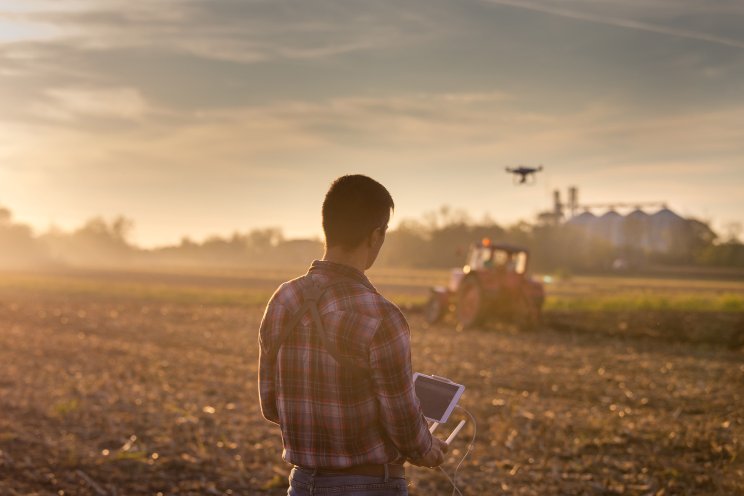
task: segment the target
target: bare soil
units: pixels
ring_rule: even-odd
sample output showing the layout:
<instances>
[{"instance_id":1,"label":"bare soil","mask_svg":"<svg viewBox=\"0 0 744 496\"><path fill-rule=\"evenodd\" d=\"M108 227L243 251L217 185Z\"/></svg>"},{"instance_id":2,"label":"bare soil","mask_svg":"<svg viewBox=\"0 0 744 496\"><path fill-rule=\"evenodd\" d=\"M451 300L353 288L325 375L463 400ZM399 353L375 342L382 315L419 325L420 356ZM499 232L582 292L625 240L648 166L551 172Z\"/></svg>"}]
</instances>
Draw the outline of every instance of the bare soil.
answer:
<instances>
[{"instance_id":1,"label":"bare soil","mask_svg":"<svg viewBox=\"0 0 744 496\"><path fill-rule=\"evenodd\" d=\"M0 495L285 494L289 467L280 460L281 442L278 429L261 418L256 393L257 328L263 310L261 306L157 301L119 295L68 294L4 288L0 293ZM653 326L658 335L617 331L617 319L594 315L560 315L561 324L530 333L495 327L458 332L449 324L427 328L417 313L410 314L415 370L447 376L468 386L461 402L477 419L476 445L457 476L463 494L639 494L744 494L744 354L739 347L713 341L666 339L675 335L674 321ZM450 494L451 487L441 472L410 468L410 492L414 495ZM469 423L455 442L444 468L452 472L474 430ZM457 413L440 435L459 421ZM738 319L722 325L738 326Z\"/></svg>"}]
</instances>

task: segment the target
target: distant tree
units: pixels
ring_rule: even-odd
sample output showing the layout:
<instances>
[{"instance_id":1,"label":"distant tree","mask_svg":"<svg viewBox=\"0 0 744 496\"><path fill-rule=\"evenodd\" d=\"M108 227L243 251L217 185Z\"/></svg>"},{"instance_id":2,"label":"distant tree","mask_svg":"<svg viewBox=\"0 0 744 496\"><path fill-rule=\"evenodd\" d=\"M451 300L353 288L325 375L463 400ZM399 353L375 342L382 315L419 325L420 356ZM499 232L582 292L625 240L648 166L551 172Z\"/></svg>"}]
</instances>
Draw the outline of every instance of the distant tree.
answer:
<instances>
[{"instance_id":1,"label":"distant tree","mask_svg":"<svg viewBox=\"0 0 744 496\"><path fill-rule=\"evenodd\" d=\"M137 259L140 254L141 250L129 243L128 238L134 226L133 221L122 216L118 216L108 223L103 217L96 217L89 220L82 226L70 233L66 233L57 229L51 229L39 238L40 242L44 244L52 256L58 261L81 266L119 266L131 264Z\"/></svg>"},{"instance_id":2,"label":"distant tree","mask_svg":"<svg viewBox=\"0 0 744 496\"><path fill-rule=\"evenodd\" d=\"M666 264L693 264L697 262L705 251L714 244L718 237L707 222L694 219L688 219L683 223L679 224L677 228L669 232L671 242L669 248L666 252L658 253L654 254L652 258L658 262Z\"/></svg>"},{"instance_id":3,"label":"distant tree","mask_svg":"<svg viewBox=\"0 0 744 496\"><path fill-rule=\"evenodd\" d=\"M14 223L12 219L12 214L10 210L0 206L0 266L7 268L15 268L45 265L49 263L49 258L44 248L35 238L33 232L28 225Z\"/></svg>"},{"instance_id":4,"label":"distant tree","mask_svg":"<svg viewBox=\"0 0 744 496\"><path fill-rule=\"evenodd\" d=\"M278 245L284 240L284 237L281 228L270 227L269 228L255 229L249 232L245 237L246 244L254 254L257 254L265 252Z\"/></svg>"},{"instance_id":5,"label":"distant tree","mask_svg":"<svg viewBox=\"0 0 744 496\"><path fill-rule=\"evenodd\" d=\"M398 228L389 232L386 237L386 241L379 256L379 266L391 266L400 267L404 266L413 267L422 267L426 266L426 252L431 250L431 246L429 236L429 230L422 224L416 221L404 220L399 224Z\"/></svg>"},{"instance_id":6,"label":"distant tree","mask_svg":"<svg viewBox=\"0 0 744 496\"><path fill-rule=\"evenodd\" d=\"M531 232L531 238L527 243L532 249L534 266L537 270L544 271L567 270L573 271L604 270L610 267L615 256L615 250L608 241L589 236L585 231L572 225L564 224L560 225L552 225L536 226Z\"/></svg>"},{"instance_id":7,"label":"distant tree","mask_svg":"<svg viewBox=\"0 0 744 496\"><path fill-rule=\"evenodd\" d=\"M12 214L10 210L6 208L2 207L0 207L0 225L7 225L11 223L12 219Z\"/></svg>"},{"instance_id":8,"label":"distant tree","mask_svg":"<svg viewBox=\"0 0 744 496\"><path fill-rule=\"evenodd\" d=\"M726 242L731 243L741 243L741 236L744 229L741 222L733 221L727 223L724 227L724 238Z\"/></svg>"},{"instance_id":9,"label":"distant tree","mask_svg":"<svg viewBox=\"0 0 744 496\"><path fill-rule=\"evenodd\" d=\"M196 246L196 243L193 241L187 236L183 236L181 239L180 244L179 246L185 248L190 248Z\"/></svg>"}]
</instances>

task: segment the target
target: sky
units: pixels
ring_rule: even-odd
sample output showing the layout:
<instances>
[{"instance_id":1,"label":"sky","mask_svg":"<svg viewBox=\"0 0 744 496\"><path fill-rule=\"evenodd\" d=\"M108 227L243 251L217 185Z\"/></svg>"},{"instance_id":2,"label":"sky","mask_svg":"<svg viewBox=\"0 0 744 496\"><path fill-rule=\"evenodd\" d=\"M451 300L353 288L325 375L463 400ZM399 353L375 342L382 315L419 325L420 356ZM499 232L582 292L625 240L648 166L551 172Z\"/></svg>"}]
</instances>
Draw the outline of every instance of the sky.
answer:
<instances>
[{"instance_id":1,"label":"sky","mask_svg":"<svg viewBox=\"0 0 744 496\"><path fill-rule=\"evenodd\" d=\"M74 229L93 216L126 216L134 221L133 241L147 247L265 227L281 227L287 236L320 236L320 205L331 180L346 173L365 173L388 186L397 204L392 226L447 205L507 225L551 207L551 191L577 185L581 201L587 203L665 201L676 212L710 221L718 229L744 218L744 2L737 0L195 0L0 0L0 204L40 233L52 226ZM520 164L545 166L534 186L515 186L503 168Z\"/></svg>"}]
</instances>

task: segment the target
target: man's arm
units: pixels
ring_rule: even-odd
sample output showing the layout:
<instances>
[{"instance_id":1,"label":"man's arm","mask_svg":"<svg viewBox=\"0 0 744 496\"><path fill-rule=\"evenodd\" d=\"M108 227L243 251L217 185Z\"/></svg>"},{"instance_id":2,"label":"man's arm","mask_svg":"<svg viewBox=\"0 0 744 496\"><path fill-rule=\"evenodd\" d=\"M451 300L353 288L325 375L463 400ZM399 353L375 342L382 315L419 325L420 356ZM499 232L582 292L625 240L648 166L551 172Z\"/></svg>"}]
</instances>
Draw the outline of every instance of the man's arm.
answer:
<instances>
[{"instance_id":1,"label":"man's arm","mask_svg":"<svg viewBox=\"0 0 744 496\"><path fill-rule=\"evenodd\" d=\"M276 355L272 356L267 352L265 340L270 327L270 322L275 318L272 311L272 303L270 302L267 307L261 322L258 339L259 351L258 383L260 407L264 418L275 423L279 424L279 417L276 405L276 387L275 383L276 367Z\"/></svg>"},{"instance_id":2,"label":"man's arm","mask_svg":"<svg viewBox=\"0 0 744 496\"><path fill-rule=\"evenodd\" d=\"M410 346L410 331L406 320L397 308L390 304L390 310L383 320L371 343L370 350L370 361L372 380L380 407L381 422L388 436L406 458L412 460L421 460L432 448L433 441L413 386Z\"/></svg>"}]
</instances>

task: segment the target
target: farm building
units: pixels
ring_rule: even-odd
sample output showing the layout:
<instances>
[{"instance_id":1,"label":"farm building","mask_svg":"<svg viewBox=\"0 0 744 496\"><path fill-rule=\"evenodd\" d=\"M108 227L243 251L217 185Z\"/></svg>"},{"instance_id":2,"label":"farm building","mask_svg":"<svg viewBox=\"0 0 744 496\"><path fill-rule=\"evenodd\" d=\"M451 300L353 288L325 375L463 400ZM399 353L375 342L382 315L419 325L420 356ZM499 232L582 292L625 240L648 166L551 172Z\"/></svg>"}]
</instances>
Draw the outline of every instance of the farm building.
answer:
<instances>
[{"instance_id":1,"label":"farm building","mask_svg":"<svg viewBox=\"0 0 744 496\"><path fill-rule=\"evenodd\" d=\"M671 250L675 242L683 240L689 231L691 220L686 219L665 207L650 215L638 208L625 215L621 214L614 210L610 210L601 215L597 215L587 210L569 219L566 224L575 226L583 230L592 236L605 240L617 247L633 247L649 252L665 253Z\"/></svg>"}]
</instances>

